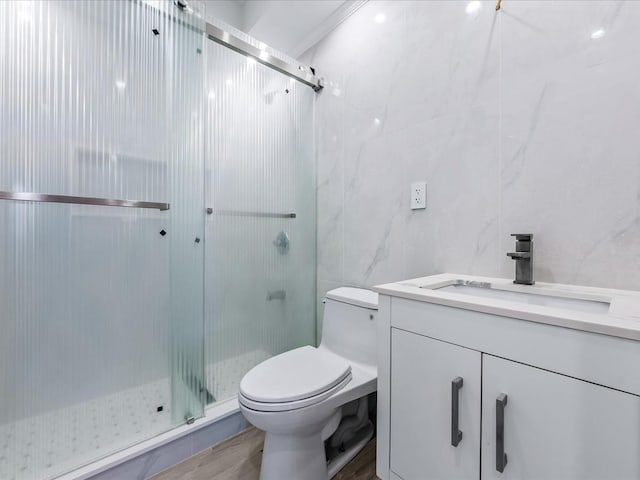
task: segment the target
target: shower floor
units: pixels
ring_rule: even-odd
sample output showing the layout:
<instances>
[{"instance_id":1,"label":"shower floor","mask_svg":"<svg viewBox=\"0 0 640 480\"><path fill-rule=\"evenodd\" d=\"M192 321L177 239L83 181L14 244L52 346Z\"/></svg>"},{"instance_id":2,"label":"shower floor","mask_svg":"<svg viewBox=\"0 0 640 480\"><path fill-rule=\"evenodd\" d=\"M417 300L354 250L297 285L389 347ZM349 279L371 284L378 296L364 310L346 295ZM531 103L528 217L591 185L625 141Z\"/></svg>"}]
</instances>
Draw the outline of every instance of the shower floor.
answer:
<instances>
[{"instance_id":1,"label":"shower floor","mask_svg":"<svg viewBox=\"0 0 640 480\"><path fill-rule=\"evenodd\" d=\"M0 480L38 480L49 479L137 442L167 430L171 427L171 416L170 405L171 393L169 379L162 379L113 394L0 426ZM164 406L161 412L156 411L160 405Z\"/></svg>"},{"instance_id":2,"label":"shower floor","mask_svg":"<svg viewBox=\"0 0 640 480\"><path fill-rule=\"evenodd\" d=\"M171 429L171 383L169 377L160 380L53 411L0 426L0 480L37 480L50 479L83 465ZM272 356L265 351L256 350L209 364L205 370L208 389L217 401L229 399L237 395L241 378L252 366ZM161 405L163 411L157 411Z\"/></svg>"},{"instance_id":3,"label":"shower floor","mask_svg":"<svg viewBox=\"0 0 640 480\"><path fill-rule=\"evenodd\" d=\"M272 355L263 350L254 350L229 358L209 363L205 370L205 374L207 382L207 388L214 398L214 402L231 398L237 395L241 379L252 367L265 360L271 357Z\"/></svg>"}]
</instances>

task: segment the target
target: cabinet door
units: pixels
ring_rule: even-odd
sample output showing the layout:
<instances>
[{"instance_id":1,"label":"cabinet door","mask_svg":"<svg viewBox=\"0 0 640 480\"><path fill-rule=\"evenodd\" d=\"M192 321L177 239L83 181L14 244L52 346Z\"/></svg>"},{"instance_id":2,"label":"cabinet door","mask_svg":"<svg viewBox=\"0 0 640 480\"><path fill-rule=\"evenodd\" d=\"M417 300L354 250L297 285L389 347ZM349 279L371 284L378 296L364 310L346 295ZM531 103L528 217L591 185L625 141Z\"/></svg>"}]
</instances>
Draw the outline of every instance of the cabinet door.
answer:
<instances>
[{"instance_id":1,"label":"cabinet door","mask_svg":"<svg viewBox=\"0 0 640 480\"><path fill-rule=\"evenodd\" d=\"M481 356L479 352L392 328L391 373L391 444L390 460L391 470L405 480L417 480L478 479L480 466ZM458 429L454 428L457 419ZM462 435L456 436L458 430Z\"/></svg>"},{"instance_id":2,"label":"cabinet door","mask_svg":"<svg viewBox=\"0 0 640 480\"><path fill-rule=\"evenodd\" d=\"M636 480L640 478L640 397L525 365L486 355L483 359L482 428L482 479L573 480ZM502 474L497 470L503 447L507 461ZM495 422L502 409L504 422L502 430ZM506 395L506 406L503 396L499 404L495 401L500 395ZM500 441L500 429L505 433Z\"/></svg>"}]
</instances>

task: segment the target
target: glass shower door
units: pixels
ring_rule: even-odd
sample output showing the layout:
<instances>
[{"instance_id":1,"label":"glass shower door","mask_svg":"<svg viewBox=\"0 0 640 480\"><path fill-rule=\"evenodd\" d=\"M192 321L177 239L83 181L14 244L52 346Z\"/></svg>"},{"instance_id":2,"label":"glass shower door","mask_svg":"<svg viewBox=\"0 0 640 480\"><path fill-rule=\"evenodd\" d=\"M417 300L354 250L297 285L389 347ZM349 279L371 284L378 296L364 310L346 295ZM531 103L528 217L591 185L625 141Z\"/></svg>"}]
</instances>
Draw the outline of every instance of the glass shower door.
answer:
<instances>
[{"instance_id":1,"label":"glass shower door","mask_svg":"<svg viewBox=\"0 0 640 480\"><path fill-rule=\"evenodd\" d=\"M311 88L253 60L209 40L206 45L207 61L207 97L205 171L207 208L207 242L205 258L205 369L209 403L236 397L241 377L256 364L278 353L315 341L315 166L313 148L313 111L315 94Z\"/></svg>"},{"instance_id":2,"label":"glass shower door","mask_svg":"<svg viewBox=\"0 0 640 480\"><path fill-rule=\"evenodd\" d=\"M203 234L202 47L203 35L144 3L114 1L0 1L0 196L0 310L0 479L45 480L169 429L189 416L202 415L203 247L193 240ZM113 206L115 200L147 202L129 207ZM32 193L57 197L28 197Z\"/></svg>"}]
</instances>

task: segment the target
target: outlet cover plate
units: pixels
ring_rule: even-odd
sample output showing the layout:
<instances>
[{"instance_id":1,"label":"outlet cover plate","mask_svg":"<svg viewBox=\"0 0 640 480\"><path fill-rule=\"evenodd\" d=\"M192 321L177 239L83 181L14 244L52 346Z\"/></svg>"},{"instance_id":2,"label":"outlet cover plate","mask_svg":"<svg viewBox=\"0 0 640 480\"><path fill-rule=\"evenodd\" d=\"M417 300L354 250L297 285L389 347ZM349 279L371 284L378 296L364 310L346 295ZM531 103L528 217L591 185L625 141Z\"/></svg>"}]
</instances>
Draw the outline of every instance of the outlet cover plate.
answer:
<instances>
[{"instance_id":1,"label":"outlet cover plate","mask_svg":"<svg viewBox=\"0 0 640 480\"><path fill-rule=\"evenodd\" d=\"M413 182L411 185L411 209L413 210L426 208L426 182Z\"/></svg>"}]
</instances>

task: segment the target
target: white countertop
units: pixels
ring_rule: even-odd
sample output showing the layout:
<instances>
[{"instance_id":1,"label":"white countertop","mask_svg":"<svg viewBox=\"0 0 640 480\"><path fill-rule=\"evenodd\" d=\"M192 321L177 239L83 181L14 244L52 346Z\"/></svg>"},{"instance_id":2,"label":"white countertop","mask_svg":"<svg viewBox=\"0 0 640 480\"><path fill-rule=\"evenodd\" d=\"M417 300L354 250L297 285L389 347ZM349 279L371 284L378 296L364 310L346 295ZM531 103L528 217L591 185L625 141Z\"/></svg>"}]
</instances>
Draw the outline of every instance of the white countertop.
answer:
<instances>
[{"instance_id":1,"label":"white countertop","mask_svg":"<svg viewBox=\"0 0 640 480\"><path fill-rule=\"evenodd\" d=\"M640 292L539 282L534 285L515 285L511 279L452 274L446 273L376 286L372 289L380 294L480 312L562 327L602 334L640 341ZM439 290L438 289L455 283L457 281L488 284L496 290L524 293L609 303L609 311L601 313L582 312L563 308L531 304Z\"/></svg>"}]
</instances>

